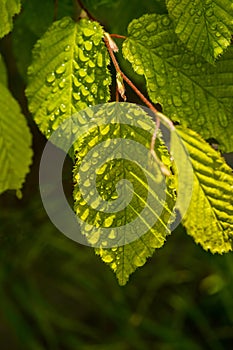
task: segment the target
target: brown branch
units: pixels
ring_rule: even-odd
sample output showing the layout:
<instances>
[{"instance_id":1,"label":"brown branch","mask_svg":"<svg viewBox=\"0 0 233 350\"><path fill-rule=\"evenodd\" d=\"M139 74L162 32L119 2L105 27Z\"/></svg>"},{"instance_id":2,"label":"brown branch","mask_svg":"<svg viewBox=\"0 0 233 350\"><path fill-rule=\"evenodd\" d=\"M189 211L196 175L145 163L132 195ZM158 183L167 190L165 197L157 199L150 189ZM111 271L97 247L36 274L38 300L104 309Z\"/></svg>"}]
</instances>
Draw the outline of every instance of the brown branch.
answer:
<instances>
[{"instance_id":1,"label":"brown branch","mask_svg":"<svg viewBox=\"0 0 233 350\"><path fill-rule=\"evenodd\" d=\"M109 34L111 38L112 37L114 38L125 39L123 40L127 39L127 37L123 35L115 34Z\"/></svg>"},{"instance_id":2,"label":"brown branch","mask_svg":"<svg viewBox=\"0 0 233 350\"><path fill-rule=\"evenodd\" d=\"M155 114L156 122L156 126L153 135L152 135L150 151L152 156L159 165L162 172L165 176L167 176L171 175L170 171L168 169L162 162L158 157L154 149L155 147L155 143L157 135L160 125L160 121L163 120L167 125L171 131L175 130L175 128L171 120L164 115L156 109L153 105L142 93L126 75L122 72L114 54L113 50L109 41L108 34L104 35L104 40L109 53L113 63L116 70L117 74L120 74L123 79L132 89L138 96L145 105ZM117 98L118 100L119 95L119 93Z\"/></svg>"},{"instance_id":3,"label":"brown branch","mask_svg":"<svg viewBox=\"0 0 233 350\"><path fill-rule=\"evenodd\" d=\"M164 115L155 108L154 106L142 93L134 84L121 70L113 51L106 35L104 38L105 43L108 50L113 63L116 70L122 77L123 79L132 89L138 96L145 105L154 113L156 118L159 118L165 122L171 130L174 130L175 128L171 120Z\"/></svg>"},{"instance_id":4,"label":"brown branch","mask_svg":"<svg viewBox=\"0 0 233 350\"><path fill-rule=\"evenodd\" d=\"M58 6L58 0L54 0L54 12L53 21L56 21L57 20Z\"/></svg>"}]
</instances>

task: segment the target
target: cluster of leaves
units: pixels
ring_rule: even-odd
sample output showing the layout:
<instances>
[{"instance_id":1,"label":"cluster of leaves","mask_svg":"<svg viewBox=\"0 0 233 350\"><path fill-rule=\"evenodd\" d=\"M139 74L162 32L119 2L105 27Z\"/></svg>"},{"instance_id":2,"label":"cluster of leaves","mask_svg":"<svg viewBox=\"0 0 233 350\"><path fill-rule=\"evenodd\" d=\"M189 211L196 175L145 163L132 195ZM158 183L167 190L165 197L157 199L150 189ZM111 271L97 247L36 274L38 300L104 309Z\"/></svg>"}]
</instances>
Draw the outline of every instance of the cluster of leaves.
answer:
<instances>
[{"instance_id":1,"label":"cluster of leaves","mask_svg":"<svg viewBox=\"0 0 233 350\"><path fill-rule=\"evenodd\" d=\"M194 173L193 192L190 205L182 221L188 233L206 249L217 253L229 252L233 247L233 178L232 171L227 165L219 152L213 149L204 139L216 138L220 150L227 152L233 151L233 50L231 46L231 35L233 28L233 6L230 0L183 1L167 0L165 4L162 0L158 2L158 13L150 13L132 21L128 27L128 33L122 47L123 57L129 62L136 73L145 77L147 92L152 102L160 104L165 114L173 121L179 124L175 132L181 137L188 152ZM17 53L19 70L27 83L26 93L29 109L40 131L49 138L52 132L65 120L75 113L92 106L110 101L111 76L109 71L110 57L104 42L105 32L102 26L96 21L88 19L82 14L75 22L71 17L78 17L72 1L64 0L58 2L55 22L52 4L47 4L45 8L38 1L23 2L23 10L17 20L12 34L15 53ZM32 158L30 133L17 103L6 88L6 71L1 57L0 64L0 141L1 145L0 162L1 169L0 180L0 192L10 189L20 190ZM124 246L105 249L102 241L96 252L116 273L120 284L125 284L130 274L139 266L143 265L148 257L152 255L155 248L161 247L170 231L169 226L175 203L174 174L166 179L168 189L163 214L157 226L151 228L139 239ZM74 197L75 203L75 211L85 219L91 219L98 238L99 226L108 227L110 222L91 212L83 203L76 176L79 163L89 150L93 146L108 138L130 137L139 142L145 138L143 131L131 134L123 125L121 128L105 128L87 134L75 147L76 158L74 175L75 183ZM0 0L0 38L13 29L12 17L20 12L20 1L14 0L10 1ZM108 200L113 200L114 190L106 193L106 178L110 185L117 180L117 173L109 165L102 170L102 197ZM160 160L171 166L167 150L161 146L161 138L155 145L155 151ZM156 127L149 116L141 121L147 130ZM127 166L123 160L118 165L118 173L128 175ZM26 55L21 61L20 53L21 38L25 38ZM137 197L143 202L142 190L138 181L135 187ZM102 6L112 7L112 1L101 1ZM136 166L133 170L135 177L142 177ZM150 145L150 137L144 141L149 153ZM81 117L78 121L80 127L87 121ZM94 10L93 1L84 2ZM87 234L86 225L83 225L83 234ZM103 114L102 124L107 123ZM27 41L28 32L33 33ZM118 216L119 220L122 226L122 216ZM124 222L132 219L129 215ZM148 189L146 184L142 184L143 188Z\"/></svg>"}]
</instances>

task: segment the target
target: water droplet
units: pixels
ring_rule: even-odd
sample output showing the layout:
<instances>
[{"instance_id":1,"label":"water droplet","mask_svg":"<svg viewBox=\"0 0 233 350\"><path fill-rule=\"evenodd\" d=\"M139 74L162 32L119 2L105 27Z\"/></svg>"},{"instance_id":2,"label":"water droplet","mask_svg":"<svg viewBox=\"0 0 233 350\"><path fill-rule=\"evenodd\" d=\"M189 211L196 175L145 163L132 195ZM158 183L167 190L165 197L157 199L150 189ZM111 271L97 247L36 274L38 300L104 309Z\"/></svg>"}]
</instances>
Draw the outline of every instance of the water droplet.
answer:
<instances>
[{"instance_id":1,"label":"water droplet","mask_svg":"<svg viewBox=\"0 0 233 350\"><path fill-rule=\"evenodd\" d=\"M96 94L98 89L97 85L95 84L94 83L91 87L91 92L92 94Z\"/></svg>"},{"instance_id":2,"label":"water droplet","mask_svg":"<svg viewBox=\"0 0 233 350\"><path fill-rule=\"evenodd\" d=\"M87 181L84 181L83 185L85 186L83 187L90 187L91 183L89 179L85 180Z\"/></svg>"},{"instance_id":3,"label":"water droplet","mask_svg":"<svg viewBox=\"0 0 233 350\"><path fill-rule=\"evenodd\" d=\"M104 255L106 256L102 256L102 260L107 263L109 263L113 261L113 257L110 255ZM101 242L103 243L101 244L106 246L108 244L103 244L106 242Z\"/></svg>"},{"instance_id":4,"label":"water droplet","mask_svg":"<svg viewBox=\"0 0 233 350\"><path fill-rule=\"evenodd\" d=\"M66 79L64 77L59 83L59 86L62 90L65 86Z\"/></svg>"},{"instance_id":5,"label":"water droplet","mask_svg":"<svg viewBox=\"0 0 233 350\"><path fill-rule=\"evenodd\" d=\"M90 68L94 68L95 67L95 63L91 60L89 60L88 65Z\"/></svg>"},{"instance_id":6,"label":"water droplet","mask_svg":"<svg viewBox=\"0 0 233 350\"><path fill-rule=\"evenodd\" d=\"M55 111L55 115L58 116L60 115L60 109L59 108Z\"/></svg>"},{"instance_id":7,"label":"water droplet","mask_svg":"<svg viewBox=\"0 0 233 350\"><path fill-rule=\"evenodd\" d=\"M94 82L95 80L95 79L94 75L90 76L88 76L90 75L86 76L85 81L86 83L90 84Z\"/></svg>"},{"instance_id":8,"label":"water droplet","mask_svg":"<svg viewBox=\"0 0 233 350\"><path fill-rule=\"evenodd\" d=\"M55 80L56 77L55 76L54 72L53 72L49 74L46 79L47 83L52 84Z\"/></svg>"},{"instance_id":9,"label":"water droplet","mask_svg":"<svg viewBox=\"0 0 233 350\"><path fill-rule=\"evenodd\" d=\"M67 18L63 18L62 21L61 19L59 24L60 28L64 29L70 24L71 20L66 17Z\"/></svg>"},{"instance_id":10,"label":"water droplet","mask_svg":"<svg viewBox=\"0 0 233 350\"><path fill-rule=\"evenodd\" d=\"M59 75L64 73L66 69L66 67L65 63L62 63L58 68L57 67L55 71L56 73L57 74Z\"/></svg>"},{"instance_id":11,"label":"water droplet","mask_svg":"<svg viewBox=\"0 0 233 350\"><path fill-rule=\"evenodd\" d=\"M166 26L170 25L170 20L167 16L162 19L162 23L165 27Z\"/></svg>"},{"instance_id":12,"label":"water droplet","mask_svg":"<svg viewBox=\"0 0 233 350\"><path fill-rule=\"evenodd\" d=\"M80 93L73 92L73 96L76 101L79 101L81 98Z\"/></svg>"},{"instance_id":13,"label":"water droplet","mask_svg":"<svg viewBox=\"0 0 233 350\"><path fill-rule=\"evenodd\" d=\"M64 49L66 52L70 51L71 47L70 45L66 45Z\"/></svg>"},{"instance_id":14,"label":"water droplet","mask_svg":"<svg viewBox=\"0 0 233 350\"><path fill-rule=\"evenodd\" d=\"M91 41L86 41L85 43L84 41L84 46L87 51L91 51L92 49L93 44L92 43Z\"/></svg>"},{"instance_id":15,"label":"water droplet","mask_svg":"<svg viewBox=\"0 0 233 350\"><path fill-rule=\"evenodd\" d=\"M77 86L77 88L80 87L82 85L80 81L78 80L76 76L73 77L73 82L76 88Z\"/></svg>"},{"instance_id":16,"label":"water droplet","mask_svg":"<svg viewBox=\"0 0 233 350\"><path fill-rule=\"evenodd\" d=\"M50 117L50 120L53 121L55 120L55 115L53 113Z\"/></svg>"},{"instance_id":17,"label":"water droplet","mask_svg":"<svg viewBox=\"0 0 233 350\"><path fill-rule=\"evenodd\" d=\"M65 113L67 108L65 104L63 102L60 106L60 111L63 113Z\"/></svg>"},{"instance_id":18,"label":"water droplet","mask_svg":"<svg viewBox=\"0 0 233 350\"><path fill-rule=\"evenodd\" d=\"M89 92L87 88L83 86L81 86L80 90L82 94L84 97L88 96Z\"/></svg>"},{"instance_id":19,"label":"water droplet","mask_svg":"<svg viewBox=\"0 0 233 350\"><path fill-rule=\"evenodd\" d=\"M56 94L55 93L60 89L58 88L60 87L56 86L52 89L52 93Z\"/></svg>"},{"instance_id":20,"label":"water droplet","mask_svg":"<svg viewBox=\"0 0 233 350\"><path fill-rule=\"evenodd\" d=\"M79 64L75 61L73 61L73 65L74 69L79 70L80 68Z\"/></svg>"},{"instance_id":21,"label":"water droplet","mask_svg":"<svg viewBox=\"0 0 233 350\"><path fill-rule=\"evenodd\" d=\"M114 231L116 230L111 230L110 234L107 236L111 239L115 239L117 236L116 232Z\"/></svg>"},{"instance_id":22,"label":"water droplet","mask_svg":"<svg viewBox=\"0 0 233 350\"><path fill-rule=\"evenodd\" d=\"M92 40L95 46L98 46L100 43L102 39L102 35L98 33L94 35L93 34Z\"/></svg>"},{"instance_id":23,"label":"water droplet","mask_svg":"<svg viewBox=\"0 0 233 350\"><path fill-rule=\"evenodd\" d=\"M221 33L217 32L216 31L215 35L217 38L221 37Z\"/></svg>"},{"instance_id":24,"label":"water droplet","mask_svg":"<svg viewBox=\"0 0 233 350\"><path fill-rule=\"evenodd\" d=\"M92 36L95 32L93 29L87 28L83 28L83 32L84 36L88 37Z\"/></svg>"},{"instance_id":25,"label":"water droplet","mask_svg":"<svg viewBox=\"0 0 233 350\"><path fill-rule=\"evenodd\" d=\"M77 73L78 73L78 75L82 78L86 76L87 74L86 70L82 68L80 69L79 69Z\"/></svg>"},{"instance_id":26,"label":"water droplet","mask_svg":"<svg viewBox=\"0 0 233 350\"><path fill-rule=\"evenodd\" d=\"M103 57L102 53L98 53L97 58L97 66L101 68L103 67Z\"/></svg>"},{"instance_id":27,"label":"water droplet","mask_svg":"<svg viewBox=\"0 0 233 350\"><path fill-rule=\"evenodd\" d=\"M80 49L79 49L78 54L79 58L82 62L86 62L90 59L88 57L84 55L83 51Z\"/></svg>"},{"instance_id":28,"label":"water droplet","mask_svg":"<svg viewBox=\"0 0 233 350\"><path fill-rule=\"evenodd\" d=\"M104 227L111 227L112 224L115 218L115 215L111 215L105 219L104 223Z\"/></svg>"}]
</instances>

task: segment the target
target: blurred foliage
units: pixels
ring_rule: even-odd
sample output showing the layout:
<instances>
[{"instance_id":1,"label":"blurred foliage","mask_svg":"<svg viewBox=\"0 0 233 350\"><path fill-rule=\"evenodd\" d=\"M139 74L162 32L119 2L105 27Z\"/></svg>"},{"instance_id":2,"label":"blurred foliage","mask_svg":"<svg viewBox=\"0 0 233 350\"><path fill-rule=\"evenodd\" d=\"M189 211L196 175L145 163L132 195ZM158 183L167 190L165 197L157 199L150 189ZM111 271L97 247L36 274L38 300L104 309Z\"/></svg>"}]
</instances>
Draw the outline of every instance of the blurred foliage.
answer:
<instances>
[{"instance_id":1,"label":"blurred foliage","mask_svg":"<svg viewBox=\"0 0 233 350\"><path fill-rule=\"evenodd\" d=\"M204 251L198 246L179 227L169 238L164 248L157 251L144 267L136 272L125 287L120 287L110 269L94 255L93 249L74 243L57 231L49 220L41 202L38 187L38 163L45 141L29 119L34 138L35 161L23 191L23 199L19 201L11 191L0 196L0 339L1 348L6 350L135 350L155 349L160 350L201 350L206 349L221 350L230 349L233 339L233 255L216 256ZM122 0L114 1L114 8L106 6L111 2L106 0L92 8L92 12L97 18L98 12L106 24L111 23L114 31L124 35L127 22L143 13L155 11L155 7L164 2L151 0L143 3L136 0L126 2ZM23 83L13 62L8 62L10 86L26 113ZM28 42L26 35L27 29L20 33L20 38L14 38L13 32L13 42L17 42L19 52L27 52L23 45L33 45L38 35L31 29ZM64 180L68 195L71 199L72 179L68 177L71 167L68 161ZM9 36L2 45L5 57L11 49L11 39ZM25 61L19 69L24 73L31 57L24 57ZM165 7L161 5L161 14Z\"/></svg>"},{"instance_id":2,"label":"blurred foliage","mask_svg":"<svg viewBox=\"0 0 233 350\"><path fill-rule=\"evenodd\" d=\"M46 216L37 191L19 203L10 193L2 196L0 220L1 224L1 240L0 301L0 335L2 348L7 350L22 349L81 349L86 350L103 349L164 349L229 349L233 336L233 301L232 297L233 285L233 255L214 256L205 252L183 233L179 229L169 239L164 248L158 251L144 269L138 270L125 288L119 287L112 272L100 261L95 256L91 248L81 246L69 240L55 229Z\"/></svg>"}]
</instances>

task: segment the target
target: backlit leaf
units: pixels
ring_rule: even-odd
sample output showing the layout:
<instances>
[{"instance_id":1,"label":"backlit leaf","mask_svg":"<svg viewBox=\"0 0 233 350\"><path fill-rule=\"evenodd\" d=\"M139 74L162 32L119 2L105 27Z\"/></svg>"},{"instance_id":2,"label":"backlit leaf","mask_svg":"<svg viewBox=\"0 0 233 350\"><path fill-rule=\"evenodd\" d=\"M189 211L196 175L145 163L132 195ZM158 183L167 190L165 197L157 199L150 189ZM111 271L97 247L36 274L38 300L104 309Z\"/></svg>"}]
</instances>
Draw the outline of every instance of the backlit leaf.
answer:
<instances>
[{"instance_id":1,"label":"backlit leaf","mask_svg":"<svg viewBox=\"0 0 233 350\"><path fill-rule=\"evenodd\" d=\"M233 250L233 174L232 170L225 162L218 152L216 151L208 144L196 133L189 129L177 127L178 134L180 135L189 153L194 172L194 176L193 191L190 206L182 221L187 230L187 233L193 237L196 242L201 244L204 249L209 250L214 253L224 253Z\"/></svg>"},{"instance_id":2,"label":"backlit leaf","mask_svg":"<svg viewBox=\"0 0 233 350\"><path fill-rule=\"evenodd\" d=\"M31 135L24 117L21 113L18 103L13 98L8 90L4 85L0 84L0 193L1 193L9 189L20 190L25 179L26 174L29 172L29 166L31 163L32 154L31 145Z\"/></svg>"},{"instance_id":3,"label":"backlit leaf","mask_svg":"<svg viewBox=\"0 0 233 350\"><path fill-rule=\"evenodd\" d=\"M134 272L136 268L145 264L147 258L151 256L156 248L160 248L164 244L166 237L170 232L169 225L173 217L173 209L175 201L173 175L165 179L158 165L151 157L150 150L151 137L155 126L151 118L138 106L126 103L111 103L94 113L93 125L76 146L77 160L74 172L74 179L75 185L74 189L75 211L80 219L82 232L87 238L89 244L96 247L96 253L114 270L121 285L126 283L130 274ZM158 137L155 148L158 156L165 163L168 169L171 164L168 152L162 141Z\"/></svg>"},{"instance_id":4,"label":"backlit leaf","mask_svg":"<svg viewBox=\"0 0 233 350\"><path fill-rule=\"evenodd\" d=\"M233 121L232 117L233 111L233 49L231 46L226 52L218 61L215 67L198 57L189 52L178 38L174 31L172 23L168 16L164 15L146 15L138 19L132 21L128 28L129 36L123 46L123 53L126 59L130 61L135 71L139 74L145 76L147 85L148 94L153 102L162 104L164 113L173 120L186 124L199 133L206 139L211 137L216 139L224 151L229 152L233 150Z\"/></svg>"},{"instance_id":5,"label":"backlit leaf","mask_svg":"<svg viewBox=\"0 0 233 350\"><path fill-rule=\"evenodd\" d=\"M167 7L169 12L169 16L174 20L176 33L181 40L189 49L202 56L211 63L213 63L217 56L221 54L226 47L230 45L233 26L233 4L231 0L209 0L205 1L201 0L192 1L188 0L182 0L177 2L176 0L167 0Z\"/></svg>"},{"instance_id":6,"label":"backlit leaf","mask_svg":"<svg viewBox=\"0 0 233 350\"><path fill-rule=\"evenodd\" d=\"M29 102L29 108L33 115L41 131L48 136L56 129L63 120L71 116L77 111L84 109L89 106L106 102L110 99L109 86L111 81L110 74L107 67L109 63L109 57L105 46L102 40L103 34L103 29L98 23L83 19L76 23L70 17L66 17L54 23L41 39L37 42L33 51L33 61L28 71L29 81L26 91Z\"/></svg>"}]
</instances>

